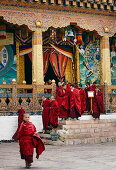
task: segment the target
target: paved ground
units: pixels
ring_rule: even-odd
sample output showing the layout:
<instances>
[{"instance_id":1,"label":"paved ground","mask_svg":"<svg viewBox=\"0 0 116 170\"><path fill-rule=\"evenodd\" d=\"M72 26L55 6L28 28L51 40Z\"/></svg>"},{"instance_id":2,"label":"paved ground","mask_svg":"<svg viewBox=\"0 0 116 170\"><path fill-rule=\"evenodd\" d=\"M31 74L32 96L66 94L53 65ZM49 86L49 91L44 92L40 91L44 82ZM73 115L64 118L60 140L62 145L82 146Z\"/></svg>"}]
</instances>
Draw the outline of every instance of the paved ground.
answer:
<instances>
[{"instance_id":1,"label":"paved ground","mask_svg":"<svg viewBox=\"0 0 116 170\"><path fill-rule=\"evenodd\" d=\"M96 144L89 145L91 144L86 145L70 146L46 146L46 151L41 155L39 160L34 159L33 167L30 169L37 170L116 170L116 142L112 143ZM16 143L3 143L1 144L0 145L0 170L19 170L24 169L24 161L20 159L18 144Z\"/></svg>"}]
</instances>

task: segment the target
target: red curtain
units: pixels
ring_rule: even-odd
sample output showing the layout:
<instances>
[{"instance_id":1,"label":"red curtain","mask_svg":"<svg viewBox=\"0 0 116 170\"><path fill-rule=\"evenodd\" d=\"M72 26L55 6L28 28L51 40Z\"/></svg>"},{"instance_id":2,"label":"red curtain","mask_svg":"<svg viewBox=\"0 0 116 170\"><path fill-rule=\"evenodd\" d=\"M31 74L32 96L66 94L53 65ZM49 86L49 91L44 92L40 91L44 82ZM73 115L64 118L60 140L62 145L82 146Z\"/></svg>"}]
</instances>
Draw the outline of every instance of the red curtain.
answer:
<instances>
[{"instance_id":1,"label":"red curtain","mask_svg":"<svg viewBox=\"0 0 116 170\"><path fill-rule=\"evenodd\" d=\"M55 74L58 78L59 79L60 78L60 74L58 62L57 55L56 53L51 53L50 56L50 62L52 66L53 70Z\"/></svg>"},{"instance_id":2,"label":"red curtain","mask_svg":"<svg viewBox=\"0 0 116 170\"><path fill-rule=\"evenodd\" d=\"M54 71L54 72L59 80L61 80L64 76L65 71L68 59L67 56L63 55L64 54L51 53L50 56L50 62Z\"/></svg>"},{"instance_id":3,"label":"red curtain","mask_svg":"<svg viewBox=\"0 0 116 170\"><path fill-rule=\"evenodd\" d=\"M61 78L63 78L65 73L66 68L68 59L68 57L62 54L58 54L59 67L60 73Z\"/></svg>"},{"instance_id":4,"label":"red curtain","mask_svg":"<svg viewBox=\"0 0 116 170\"><path fill-rule=\"evenodd\" d=\"M44 75L47 71L49 63L49 58L50 54L48 53L43 53L43 61L44 73Z\"/></svg>"}]
</instances>

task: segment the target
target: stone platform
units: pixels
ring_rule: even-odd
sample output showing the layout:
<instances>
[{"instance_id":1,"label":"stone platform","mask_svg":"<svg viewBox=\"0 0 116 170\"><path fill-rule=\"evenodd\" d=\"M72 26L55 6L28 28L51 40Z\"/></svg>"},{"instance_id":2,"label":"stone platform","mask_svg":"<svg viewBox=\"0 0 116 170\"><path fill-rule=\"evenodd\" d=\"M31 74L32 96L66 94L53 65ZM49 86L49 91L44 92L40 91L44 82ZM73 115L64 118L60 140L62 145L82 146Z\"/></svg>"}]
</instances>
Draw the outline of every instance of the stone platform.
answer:
<instances>
[{"instance_id":1,"label":"stone platform","mask_svg":"<svg viewBox=\"0 0 116 170\"><path fill-rule=\"evenodd\" d=\"M110 119L92 120L86 120L82 119L84 120L74 120L60 121L60 129L56 132L59 134L60 138L64 143L64 144L69 145L69 144L71 145L93 143L111 142L116 141L116 119ZM107 117L106 114L105 116Z\"/></svg>"}]
</instances>

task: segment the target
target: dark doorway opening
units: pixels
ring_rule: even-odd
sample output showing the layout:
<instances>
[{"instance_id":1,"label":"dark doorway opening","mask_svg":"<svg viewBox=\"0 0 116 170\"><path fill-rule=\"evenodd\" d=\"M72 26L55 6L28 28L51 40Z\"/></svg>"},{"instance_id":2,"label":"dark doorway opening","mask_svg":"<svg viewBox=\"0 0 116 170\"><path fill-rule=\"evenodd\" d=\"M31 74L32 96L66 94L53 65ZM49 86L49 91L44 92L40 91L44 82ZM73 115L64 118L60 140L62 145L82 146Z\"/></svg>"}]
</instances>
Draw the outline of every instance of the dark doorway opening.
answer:
<instances>
[{"instance_id":1,"label":"dark doorway opening","mask_svg":"<svg viewBox=\"0 0 116 170\"><path fill-rule=\"evenodd\" d=\"M32 62L27 54L24 56L25 68L25 78L26 84L32 84Z\"/></svg>"},{"instance_id":2,"label":"dark doorway opening","mask_svg":"<svg viewBox=\"0 0 116 170\"><path fill-rule=\"evenodd\" d=\"M54 79L56 82L57 84L58 82L57 76L56 76L50 63L49 64L48 69L45 75L44 80L46 83L49 79L52 80Z\"/></svg>"}]
</instances>

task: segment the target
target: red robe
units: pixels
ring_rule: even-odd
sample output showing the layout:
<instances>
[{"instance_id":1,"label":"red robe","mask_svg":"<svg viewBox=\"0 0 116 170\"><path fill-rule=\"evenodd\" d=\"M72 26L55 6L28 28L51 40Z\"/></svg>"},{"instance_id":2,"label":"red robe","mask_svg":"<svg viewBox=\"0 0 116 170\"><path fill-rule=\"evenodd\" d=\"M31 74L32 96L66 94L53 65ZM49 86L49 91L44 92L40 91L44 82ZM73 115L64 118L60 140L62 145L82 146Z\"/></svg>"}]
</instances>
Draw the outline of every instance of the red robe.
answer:
<instances>
[{"instance_id":1,"label":"red robe","mask_svg":"<svg viewBox=\"0 0 116 170\"><path fill-rule=\"evenodd\" d=\"M85 89L86 97L86 110L89 112L91 108L90 103L90 98L88 96L88 91L90 91L90 87L86 87Z\"/></svg>"},{"instance_id":2,"label":"red robe","mask_svg":"<svg viewBox=\"0 0 116 170\"><path fill-rule=\"evenodd\" d=\"M93 99L92 108L93 112L92 116L95 118L99 118L100 117L100 113L104 113L105 111L104 103L103 99L103 95L101 91L97 91L99 92L97 94L96 91Z\"/></svg>"},{"instance_id":3,"label":"red robe","mask_svg":"<svg viewBox=\"0 0 116 170\"><path fill-rule=\"evenodd\" d=\"M49 99L45 99L47 100L43 101L42 107L43 107L42 117L43 123L43 128L44 130L48 129L49 121L49 114L50 100Z\"/></svg>"},{"instance_id":4,"label":"red robe","mask_svg":"<svg viewBox=\"0 0 116 170\"><path fill-rule=\"evenodd\" d=\"M96 86L97 85L93 84L89 87L90 91L95 91L96 87Z\"/></svg>"},{"instance_id":5,"label":"red robe","mask_svg":"<svg viewBox=\"0 0 116 170\"><path fill-rule=\"evenodd\" d=\"M62 86L58 87L56 89L56 99L58 103L59 107L61 107L64 95L65 95L65 91Z\"/></svg>"},{"instance_id":6,"label":"red robe","mask_svg":"<svg viewBox=\"0 0 116 170\"><path fill-rule=\"evenodd\" d=\"M68 84L65 90L65 95L64 95L61 107L61 116L58 117L62 118L66 118L66 120L69 116L70 104L70 94L71 92L70 85Z\"/></svg>"},{"instance_id":7,"label":"red robe","mask_svg":"<svg viewBox=\"0 0 116 170\"><path fill-rule=\"evenodd\" d=\"M17 141L17 137L18 131L22 122L23 122L23 115L25 114L25 110L22 108L18 110L18 127L15 133L12 138L13 139Z\"/></svg>"},{"instance_id":8,"label":"red robe","mask_svg":"<svg viewBox=\"0 0 116 170\"><path fill-rule=\"evenodd\" d=\"M59 108L58 103L55 99L54 101L51 101L50 106L50 115L49 113L50 125L54 128L56 128L58 126L58 122Z\"/></svg>"},{"instance_id":9,"label":"red robe","mask_svg":"<svg viewBox=\"0 0 116 170\"><path fill-rule=\"evenodd\" d=\"M25 161L29 162L27 163L31 163L33 162L33 158L34 148L36 148L37 156L35 157L39 158L39 155L45 150L44 145L42 141L39 136L36 139L37 134L36 136L36 129L34 125L32 124L34 123L28 122L22 122L22 123L18 132L18 136L20 149L21 159L25 159ZM38 148L38 147L40 148L40 153Z\"/></svg>"},{"instance_id":10,"label":"red robe","mask_svg":"<svg viewBox=\"0 0 116 170\"><path fill-rule=\"evenodd\" d=\"M76 118L80 117L82 112L81 109L81 105L80 94L78 89L73 89L75 90L71 91L70 96L70 117L72 118Z\"/></svg>"},{"instance_id":11,"label":"red robe","mask_svg":"<svg viewBox=\"0 0 116 170\"><path fill-rule=\"evenodd\" d=\"M79 90L81 103L81 107L82 115L86 109L86 94L84 89L81 89Z\"/></svg>"}]
</instances>

